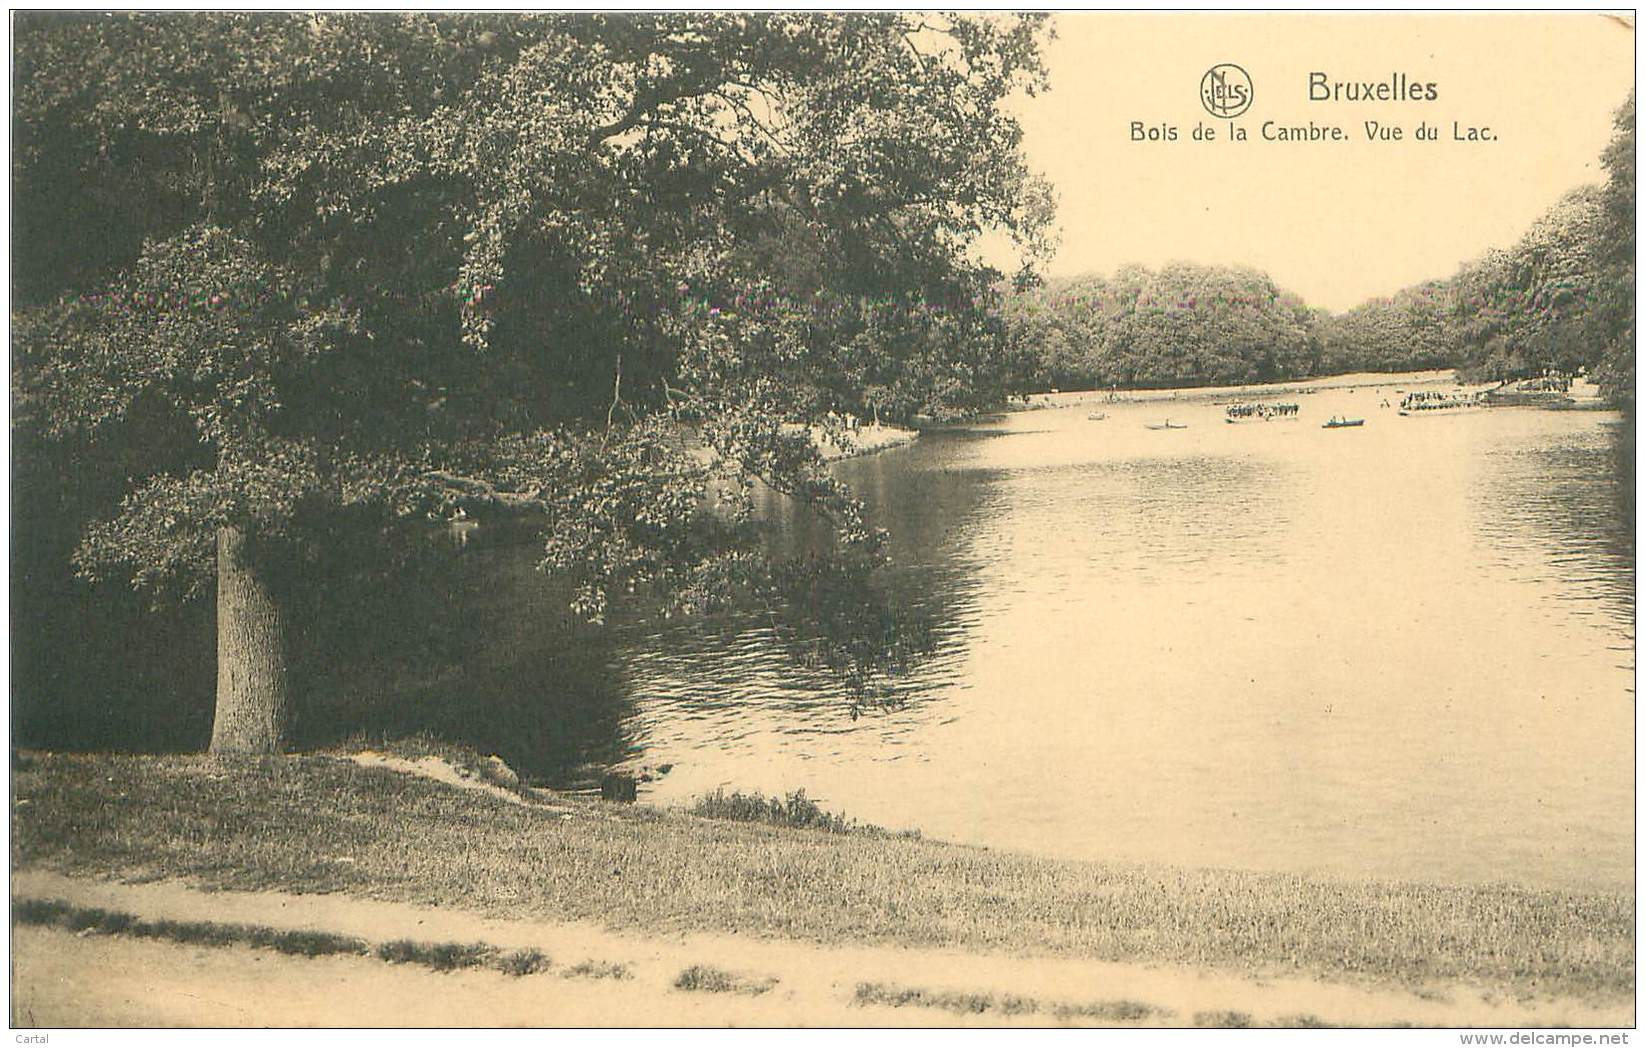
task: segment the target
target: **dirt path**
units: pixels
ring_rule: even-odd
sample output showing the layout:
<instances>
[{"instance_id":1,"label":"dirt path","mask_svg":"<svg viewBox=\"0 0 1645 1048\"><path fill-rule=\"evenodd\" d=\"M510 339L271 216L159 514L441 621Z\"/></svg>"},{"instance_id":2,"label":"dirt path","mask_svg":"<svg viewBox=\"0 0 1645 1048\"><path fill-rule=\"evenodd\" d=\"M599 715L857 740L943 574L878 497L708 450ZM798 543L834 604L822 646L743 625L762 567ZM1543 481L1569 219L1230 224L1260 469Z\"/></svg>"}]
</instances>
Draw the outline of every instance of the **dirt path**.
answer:
<instances>
[{"instance_id":1,"label":"dirt path","mask_svg":"<svg viewBox=\"0 0 1645 1048\"><path fill-rule=\"evenodd\" d=\"M933 950L822 946L705 935L637 936L579 924L495 921L464 913L330 895L205 892L174 882L120 885L24 869L12 881L13 899L57 899L157 919L252 924L356 936L374 944L399 939L541 949L553 962L546 972L518 977L487 969L446 973L356 956L305 958L244 946L201 946L37 927L16 927L13 942L13 1022L21 1026L440 1026L1048 1025L1113 1021L1115 1001L1153 1008L1141 1025L1187 1026L1210 1013L1241 1013L1255 1023L1295 1024L1299 1016L1341 1025L1622 1026L1633 1024L1632 1004L1500 1000L1463 987L1424 993L1296 979L1257 980L1169 967L1073 960L997 957ZM704 965L770 988L763 993L690 991L675 987L682 971ZM882 987L873 1001L858 1000L864 982Z\"/></svg>"}]
</instances>

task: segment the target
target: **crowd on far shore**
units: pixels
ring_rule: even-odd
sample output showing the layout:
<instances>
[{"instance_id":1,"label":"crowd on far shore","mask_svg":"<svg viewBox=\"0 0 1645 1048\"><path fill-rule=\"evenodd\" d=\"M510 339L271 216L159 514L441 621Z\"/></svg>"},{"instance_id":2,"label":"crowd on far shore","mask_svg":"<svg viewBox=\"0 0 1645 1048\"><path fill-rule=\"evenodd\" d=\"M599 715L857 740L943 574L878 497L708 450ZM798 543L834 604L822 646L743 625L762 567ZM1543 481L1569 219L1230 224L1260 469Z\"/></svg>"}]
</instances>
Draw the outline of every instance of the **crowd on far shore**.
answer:
<instances>
[{"instance_id":1,"label":"crowd on far shore","mask_svg":"<svg viewBox=\"0 0 1645 1048\"><path fill-rule=\"evenodd\" d=\"M1299 405L1292 403L1288 404L1235 404L1227 406L1226 413L1229 420L1258 418L1262 419L1281 418L1296 416L1299 411Z\"/></svg>"},{"instance_id":2,"label":"crowd on far shore","mask_svg":"<svg viewBox=\"0 0 1645 1048\"><path fill-rule=\"evenodd\" d=\"M1405 394L1400 403L1400 411L1421 411L1480 406L1486 403L1486 393L1482 391L1471 393L1450 393L1438 391L1418 391Z\"/></svg>"}]
</instances>

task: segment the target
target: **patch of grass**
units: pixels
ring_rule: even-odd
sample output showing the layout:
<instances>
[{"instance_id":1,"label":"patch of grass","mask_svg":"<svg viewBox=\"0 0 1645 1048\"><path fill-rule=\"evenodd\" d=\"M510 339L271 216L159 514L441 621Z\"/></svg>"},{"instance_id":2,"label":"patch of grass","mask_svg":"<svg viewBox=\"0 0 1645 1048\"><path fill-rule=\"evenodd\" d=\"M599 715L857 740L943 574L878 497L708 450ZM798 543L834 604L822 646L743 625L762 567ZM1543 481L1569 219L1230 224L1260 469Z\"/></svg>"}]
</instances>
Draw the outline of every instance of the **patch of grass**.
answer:
<instances>
[{"instance_id":1,"label":"patch of grass","mask_svg":"<svg viewBox=\"0 0 1645 1048\"><path fill-rule=\"evenodd\" d=\"M919 1007L937 1009L959 1014L983 1014L991 1011L1006 1015L1021 1015L1037 1013L1040 1006L1035 999L1011 995L936 991L885 984L864 982L856 986L855 1003L862 1005L883 1005L893 1007Z\"/></svg>"},{"instance_id":2,"label":"patch of grass","mask_svg":"<svg viewBox=\"0 0 1645 1048\"><path fill-rule=\"evenodd\" d=\"M768 977L759 979L746 977L707 965L693 965L680 972L673 984L676 989L692 992L735 993L754 995L766 993L776 985L777 979Z\"/></svg>"},{"instance_id":3,"label":"patch of grass","mask_svg":"<svg viewBox=\"0 0 1645 1048\"><path fill-rule=\"evenodd\" d=\"M429 943L402 939L380 944L374 949L362 939L315 930L284 930L258 925L204 921L144 920L132 914L73 905L61 900L21 899L13 903L13 919L17 924L59 927L69 931L165 940L181 944L216 947L247 945L305 957L333 955L373 956L388 963L416 963L441 971L487 967L519 978L549 969L550 957L533 947L504 952L489 944Z\"/></svg>"},{"instance_id":4,"label":"patch of grass","mask_svg":"<svg viewBox=\"0 0 1645 1048\"><path fill-rule=\"evenodd\" d=\"M433 943L401 939L379 944L374 954L385 962L397 964L412 963L424 965L438 971L451 971L463 968L487 967L498 952L496 948L485 944Z\"/></svg>"},{"instance_id":5,"label":"patch of grass","mask_svg":"<svg viewBox=\"0 0 1645 1048\"><path fill-rule=\"evenodd\" d=\"M856 1004L930 1008L961 1015L995 1013L1007 1016L1028 1015L1047 1012L1061 1022L1092 1021L1108 1023L1136 1023L1167 1018L1173 1013L1169 1010L1142 1002L1120 999L1078 1003L1066 1002L1040 1002L1033 998L1014 995L972 992L937 991L882 983L864 982L856 987L854 999Z\"/></svg>"},{"instance_id":6,"label":"patch of grass","mask_svg":"<svg viewBox=\"0 0 1645 1048\"><path fill-rule=\"evenodd\" d=\"M1252 1016L1245 1012L1229 1010L1198 1011L1193 1018L1194 1026L1204 1028L1231 1028L1240 1029L1252 1027Z\"/></svg>"},{"instance_id":7,"label":"patch of grass","mask_svg":"<svg viewBox=\"0 0 1645 1048\"><path fill-rule=\"evenodd\" d=\"M364 941L357 938L319 931L297 930L271 930L262 929L250 940L252 945L263 946L288 954L312 957L335 954L367 954L368 948Z\"/></svg>"},{"instance_id":8,"label":"patch of grass","mask_svg":"<svg viewBox=\"0 0 1645 1048\"><path fill-rule=\"evenodd\" d=\"M118 914L98 908L77 907L62 900L21 899L13 901L12 916L14 924L58 927L78 933L87 931L111 933L124 930L137 919L131 914Z\"/></svg>"},{"instance_id":9,"label":"patch of grass","mask_svg":"<svg viewBox=\"0 0 1645 1048\"><path fill-rule=\"evenodd\" d=\"M1271 1021L1267 1025L1276 1028L1305 1029L1313 1029L1336 1028L1337 1024L1330 1023L1311 1013L1301 1013L1281 1016Z\"/></svg>"},{"instance_id":10,"label":"patch of grass","mask_svg":"<svg viewBox=\"0 0 1645 1048\"><path fill-rule=\"evenodd\" d=\"M539 950L527 948L510 952L497 957L494 966L506 974L521 977L537 974L548 969L551 964L550 959Z\"/></svg>"},{"instance_id":11,"label":"patch of grass","mask_svg":"<svg viewBox=\"0 0 1645 1048\"><path fill-rule=\"evenodd\" d=\"M878 828L861 826L843 815L827 812L805 795L804 789L789 793L786 798L734 791L729 793L717 788L713 793L698 797L688 810L691 814L707 818L743 822L755 822L795 828L815 829L833 833L848 833L858 829L873 830Z\"/></svg>"},{"instance_id":12,"label":"patch of grass","mask_svg":"<svg viewBox=\"0 0 1645 1048\"><path fill-rule=\"evenodd\" d=\"M1052 1014L1061 1021L1086 1020L1114 1023L1138 1023L1148 1020L1165 1020L1174 1013L1170 1009L1128 999L1116 999L1079 1003L1059 1003L1052 1008Z\"/></svg>"},{"instance_id":13,"label":"patch of grass","mask_svg":"<svg viewBox=\"0 0 1645 1048\"><path fill-rule=\"evenodd\" d=\"M613 963L585 960L567 969L562 973L563 977L576 978L627 980L633 977L627 965L622 963Z\"/></svg>"},{"instance_id":14,"label":"patch of grass","mask_svg":"<svg viewBox=\"0 0 1645 1048\"><path fill-rule=\"evenodd\" d=\"M265 926L200 921L144 920L133 914L76 906L60 900L40 900L24 899L13 904L13 920L19 924L53 926L78 933L91 933L166 940L184 944L216 947L242 945L271 949L284 953L310 957L341 954L364 955L368 953L368 945L358 938L317 931L276 929Z\"/></svg>"},{"instance_id":15,"label":"patch of grass","mask_svg":"<svg viewBox=\"0 0 1645 1048\"><path fill-rule=\"evenodd\" d=\"M161 919L154 921L139 921L128 928L126 933L137 937L162 939L186 945L220 947L248 943L257 930L272 936L273 929L261 928L254 930L241 926L203 921L179 921Z\"/></svg>"},{"instance_id":16,"label":"patch of grass","mask_svg":"<svg viewBox=\"0 0 1645 1048\"><path fill-rule=\"evenodd\" d=\"M89 876L166 876L217 889L350 893L429 906L455 906L499 918L579 921L656 931L732 932L828 943L886 944L1183 965L1253 974L1298 974L1415 986L1466 982L1495 993L1627 997L1634 991L1634 901L1631 892L1316 880L1293 875L1059 861L898 837L806 832L574 801L552 810L321 756L251 758L32 754L14 765L12 840L13 869L36 867Z\"/></svg>"}]
</instances>

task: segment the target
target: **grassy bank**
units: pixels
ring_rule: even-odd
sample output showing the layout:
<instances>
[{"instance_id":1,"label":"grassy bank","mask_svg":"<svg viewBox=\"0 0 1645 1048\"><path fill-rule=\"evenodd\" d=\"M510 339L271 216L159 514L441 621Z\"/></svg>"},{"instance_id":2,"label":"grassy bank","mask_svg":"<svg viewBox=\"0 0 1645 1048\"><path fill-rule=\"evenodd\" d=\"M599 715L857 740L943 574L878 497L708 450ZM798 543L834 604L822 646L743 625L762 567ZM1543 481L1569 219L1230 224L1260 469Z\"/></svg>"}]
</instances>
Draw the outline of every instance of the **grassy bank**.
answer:
<instances>
[{"instance_id":1,"label":"grassy bank","mask_svg":"<svg viewBox=\"0 0 1645 1048\"><path fill-rule=\"evenodd\" d=\"M1617 997L1632 994L1634 901L1620 894L1314 881L1282 875L1112 866L1038 859L922 840L731 822L588 802L536 807L329 757L235 758L24 755L13 760L13 864L65 872L133 878L184 877L215 888L329 892L461 908L497 917L593 921L617 927L738 933L827 943L900 944L1195 965L1226 970L1424 984L1461 981L1513 993Z\"/></svg>"}]
</instances>

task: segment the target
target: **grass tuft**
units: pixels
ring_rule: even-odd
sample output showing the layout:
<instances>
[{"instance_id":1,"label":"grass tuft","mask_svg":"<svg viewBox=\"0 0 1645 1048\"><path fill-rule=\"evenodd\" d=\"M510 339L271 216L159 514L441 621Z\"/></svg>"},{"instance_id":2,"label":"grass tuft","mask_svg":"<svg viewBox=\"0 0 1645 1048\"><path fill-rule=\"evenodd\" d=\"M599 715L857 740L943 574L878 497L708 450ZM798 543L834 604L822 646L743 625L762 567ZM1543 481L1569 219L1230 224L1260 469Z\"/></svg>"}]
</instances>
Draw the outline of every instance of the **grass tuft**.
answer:
<instances>
[{"instance_id":1,"label":"grass tuft","mask_svg":"<svg viewBox=\"0 0 1645 1048\"><path fill-rule=\"evenodd\" d=\"M13 919L17 924L59 927L77 933L121 934L191 945L219 947L245 945L306 957L337 955L372 956L392 964L416 963L441 971L487 967L519 978L549 969L551 958L536 948L526 948L505 952L487 944L431 943L402 939L383 943L373 949L363 939L316 930L282 930L264 926L204 921L142 920L133 914L76 906L61 900L20 899L13 903ZM602 977L627 978L626 967L606 965L597 974L586 961L587 972Z\"/></svg>"},{"instance_id":2,"label":"grass tuft","mask_svg":"<svg viewBox=\"0 0 1645 1048\"><path fill-rule=\"evenodd\" d=\"M707 965L692 965L681 972L674 983L675 988L692 992L733 993L756 995L766 993L776 985L776 978L751 979Z\"/></svg>"},{"instance_id":3,"label":"grass tuft","mask_svg":"<svg viewBox=\"0 0 1645 1048\"><path fill-rule=\"evenodd\" d=\"M506 974L521 977L537 974L548 969L551 963L549 958L539 950L530 948L512 951L497 958L494 966Z\"/></svg>"},{"instance_id":4,"label":"grass tuft","mask_svg":"<svg viewBox=\"0 0 1645 1048\"><path fill-rule=\"evenodd\" d=\"M625 980L633 978L628 966L622 963L599 962L592 960L585 960L563 971L563 977L601 979Z\"/></svg>"},{"instance_id":5,"label":"grass tuft","mask_svg":"<svg viewBox=\"0 0 1645 1048\"><path fill-rule=\"evenodd\" d=\"M1266 1025L1276 1028L1305 1029L1315 1029L1336 1028L1338 1024L1330 1023L1311 1013L1301 1013L1277 1017Z\"/></svg>"},{"instance_id":6,"label":"grass tuft","mask_svg":"<svg viewBox=\"0 0 1645 1048\"><path fill-rule=\"evenodd\" d=\"M729 793L717 788L713 793L698 797L688 812L702 817L739 822L753 822L838 833L877 829L862 826L840 814L830 813L806 796L803 789L790 792L786 798L734 791Z\"/></svg>"},{"instance_id":7,"label":"grass tuft","mask_svg":"<svg viewBox=\"0 0 1645 1048\"><path fill-rule=\"evenodd\" d=\"M1198 1011L1193 1018L1194 1026L1205 1028L1248 1028L1252 1026L1252 1016L1248 1013L1231 1010Z\"/></svg>"},{"instance_id":8,"label":"grass tuft","mask_svg":"<svg viewBox=\"0 0 1645 1048\"><path fill-rule=\"evenodd\" d=\"M1053 1007L1052 1014L1061 1021L1084 1020L1117 1023L1137 1023L1152 1019L1165 1019L1174 1013L1169 1009L1128 999L1115 999L1072 1004L1063 1002Z\"/></svg>"},{"instance_id":9,"label":"grass tuft","mask_svg":"<svg viewBox=\"0 0 1645 1048\"><path fill-rule=\"evenodd\" d=\"M311 957L340 954L363 955L369 952L366 942L357 938L318 931L276 929L265 926L200 921L142 920L133 914L86 907L78 907L61 900L24 899L13 904L13 920L20 924L61 927L67 931L166 940L189 945L220 946L243 945L272 949L284 953Z\"/></svg>"},{"instance_id":10,"label":"grass tuft","mask_svg":"<svg viewBox=\"0 0 1645 1048\"><path fill-rule=\"evenodd\" d=\"M864 982L857 985L854 1002L860 1005L878 1004L893 1007L918 1007L938 1009L958 1014L981 1014L992 1011L1007 1015L1024 1015L1039 1012L1039 1003L1032 998L1009 995L996 996L992 994L932 991L889 984Z\"/></svg>"},{"instance_id":11,"label":"grass tuft","mask_svg":"<svg viewBox=\"0 0 1645 1048\"><path fill-rule=\"evenodd\" d=\"M310 957L329 955L365 955L370 951L365 941L354 937L319 931L297 930L284 930L274 932L252 945L264 945L282 953Z\"/></svg>"},{"instance_id":12,"label":"grass tuft","mask_svg":"<svg viewBox=\"0 0 1645 1048\"><path fill-rule=\"evenodd\" d=\"M496 948L485 944L432 943L401 939L380 944L375 952L378 958L384 961L397 964L412 963L424 965L438 971L451 971L459 969L486 967L497 952Z\"/></svg>"},{"instance_id":13,"label":"grass tuft","mask_svg":"<svg viewBox=\"0 0 1645 1048\"><path fill-rule=\"evenodd\" d=\"M855 987L855 1004L929 1008L961 1015L995 1013L1007 1016L1029 1015L1047 1011L1059 1021L1066 1022L1085 1020L1109 1023L1137 1023L1145 1020L1167 1018L1172 1014L1170 1010L1141 1002L1121 999L1079 1003L1059 1002L1043 1005L1033 998L1004 994L969 992L937 991L884 983L864 982Z\"/></svg>"}]
</instances>

